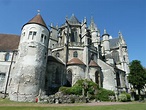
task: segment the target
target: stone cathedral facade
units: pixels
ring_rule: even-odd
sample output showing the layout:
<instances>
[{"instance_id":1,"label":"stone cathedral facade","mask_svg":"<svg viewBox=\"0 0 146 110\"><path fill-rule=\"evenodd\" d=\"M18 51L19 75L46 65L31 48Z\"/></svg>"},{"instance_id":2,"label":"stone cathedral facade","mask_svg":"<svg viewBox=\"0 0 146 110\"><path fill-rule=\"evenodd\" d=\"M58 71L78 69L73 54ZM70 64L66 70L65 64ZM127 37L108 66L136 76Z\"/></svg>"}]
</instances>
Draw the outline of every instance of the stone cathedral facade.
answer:
<instances>
[{"instance_id":1,"label":"stone cathedral facade","mask_svg":"<svg viewBox=\"0 0 146 110\"><path fill-rule=\"evenodd\" d=\"M82 79L86 79L91 80L96 83L101 87L106 89L116 91L114 92L119 93L122 91L128 91L129 87L128 83L127 78L129 71L129 62L128 58L127 45L120 31L117 38L113 38L104 30L102 36L94 21L92 17L88 27L86 18L81 22L73 15L69 18L67 18L61 26L53 26L47 27L43 19L39 13L25 24L22 27L21 34L20 36L7 34L0 34L0 93L9 96L10 100L19 101L34 101L37 96L44 94L49 95L57 92L58 88L62 86L73 86L77 80Z\"/></svg>"}]
</instances>

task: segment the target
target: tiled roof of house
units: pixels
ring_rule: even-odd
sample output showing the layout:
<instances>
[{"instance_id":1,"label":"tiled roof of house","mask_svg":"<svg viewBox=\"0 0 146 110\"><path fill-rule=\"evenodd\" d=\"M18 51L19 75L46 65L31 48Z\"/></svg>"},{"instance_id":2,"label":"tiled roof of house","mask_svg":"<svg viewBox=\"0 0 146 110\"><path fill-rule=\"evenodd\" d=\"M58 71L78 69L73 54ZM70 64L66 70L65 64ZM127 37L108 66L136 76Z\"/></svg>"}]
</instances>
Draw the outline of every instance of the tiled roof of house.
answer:
<instances>
[{"instance_id":1,"label":"tiled roof of house","mask_svg":"<svg viewBox=\"0 0 146 110\"><path fill-rule=\"evenodd\" d=\"M20 40L20 36L16 35L8 34L0 34L0 51L10 51L18 49L19 42Z\"/></svg>"},{"instance_id":2,"label":"tiled roof of house","mask_svg":"<svg viewBox=\"0 0 146 110\"><path fill-rule=\"evenodd\" d=\"M86 65L78 58L75 57L73 58L69 61L68 61L67 65Z\"/></svg>"},{"instance_id":3,"label":"tiled roof of house","mask_svg":"<svg viewBox=\"0 0 146 110\"><path fill-rule=\"evenodd\" d=\"M99 67L99 65L93 60L91 60L89 64L90 67Z\"/></svg>"}]
</instances>

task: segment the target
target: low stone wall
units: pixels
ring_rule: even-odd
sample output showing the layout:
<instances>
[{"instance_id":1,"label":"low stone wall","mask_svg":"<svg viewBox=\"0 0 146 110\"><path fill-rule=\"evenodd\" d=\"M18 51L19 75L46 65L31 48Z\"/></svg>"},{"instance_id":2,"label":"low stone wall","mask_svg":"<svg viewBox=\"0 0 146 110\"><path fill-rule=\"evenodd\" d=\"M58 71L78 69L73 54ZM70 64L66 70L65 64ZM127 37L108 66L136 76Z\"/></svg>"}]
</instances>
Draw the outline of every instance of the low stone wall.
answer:
<instances>
[{"instance_id":1,"label":"low stone wall","mask_svg":"<svg viewBox=\"0 0 146 110\"><path fill-rule=\"evenodd\" d=\"M47 96L43 96L39 97L39 98L38 102L41 103L45 103L43 102L53 104L54 103L58 104L71 103L88 103L89 101L89 99L88 98L84 96L72 95L65 95L57 93L58 94Z\"/></svg>"}]
</instances>

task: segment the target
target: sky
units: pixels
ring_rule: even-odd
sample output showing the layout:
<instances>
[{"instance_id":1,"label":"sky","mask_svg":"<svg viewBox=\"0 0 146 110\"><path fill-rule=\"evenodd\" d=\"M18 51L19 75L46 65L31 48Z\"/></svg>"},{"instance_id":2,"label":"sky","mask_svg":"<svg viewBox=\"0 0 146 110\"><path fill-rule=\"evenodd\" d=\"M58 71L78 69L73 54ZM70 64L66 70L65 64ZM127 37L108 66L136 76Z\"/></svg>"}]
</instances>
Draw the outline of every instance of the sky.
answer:
<instances>
[{"instance_id":1,"label":"sky","mask_svg":"<svg viewBox=\"0 0 146 110\"><path fill-rule=\"evenodd\" d=\"M133 60L139 60L144 67L146 67L146 0L0 0L0 33L9 34L15 34L20 35L22 26L26 23L38 13L37 10L40 10L40 13L43 18L48 26L52 23L54 24L52 25L61 25L65 22L65 18L67 17L69 18L73 14L77 17L80 22L86 17L87 19L87 23L89 26L91 17L92 15L97 26L101 33L102 34L103 34L103 30L106 29L108 34L109 34L114 38L118 37L118 32L121 31L125 40L127 44L130 63Z\"/></svg>"}]
</instances>

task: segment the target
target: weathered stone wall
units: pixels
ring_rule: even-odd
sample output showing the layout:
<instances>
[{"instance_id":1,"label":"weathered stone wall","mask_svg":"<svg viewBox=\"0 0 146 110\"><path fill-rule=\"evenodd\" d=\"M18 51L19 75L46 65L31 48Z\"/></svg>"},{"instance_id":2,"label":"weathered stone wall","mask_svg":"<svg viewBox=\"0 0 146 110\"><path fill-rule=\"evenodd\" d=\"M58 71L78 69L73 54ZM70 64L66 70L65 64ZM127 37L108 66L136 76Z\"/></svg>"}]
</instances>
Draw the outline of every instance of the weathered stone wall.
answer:
<instances>
[{"instance_id":1,"label":"weathered stone wall","mask_svg":"<svg viewBox=\"0 0 146 110\"><path fill-rule=\"evenodd\" d=\"M82 61L83 61L83 47L75 47L71 48L70 46L69 51L69 56L68 54L69 58L68 56L69 60L70 60L74 57L73 54L76 50L78 54L78 58Z\"/></svg>"},{"instance_id":2,"label":"weathered stone wall","mask_svg":"<svg viewBox=\"0 0 146 110\"><path fill-rule=\"evenodd\" d=\"M66 80L66 72L65 65L61 64L57 62L49 62L51 61L47 62L47 69L46 73L45 77L46 75L45 87L46 93L47 95L52 94L55 92L57 92L59 87L63 86L64 84L65 86Z\"/></svg>"},{"instance_id":3,"label":"weathered stone wall","mask_svg":"<svg viewBox=\"0 0 146 110\"><path fill-rule=\"evenodd\" d=\"M56 56L59 52L59 58L64 62L65 62L66 56L66 52L64 48L65 47L59 47L61 48L55 49L52 51L52 56L58 57Z\"/></svg>"},{"instance_id":4,"label":"weathered stone wall","mask_svg":"<svg viewBox=\"0 0 146 110\"><path fill-rule=\"evenodd\" d=\"M97 67L90 67L89 70L89 74L90 80L91 78L94 83L95 81L95 72L97 71Z\"/></svg>"},{"instance_id":5,"label":"weathered stone wall","mask_svg":"<svg viewBox=\"0 0 146 110\"><path fill-rule=\"evenodd\" d=\"M126 74L125 73L121 71L120 73L120 77L121 87L124 88L126 87L126 83L125 80Z\"/></svg>"},{"instance_id":6,"label":"weathered stone wall","mask_svg":"<svg viewBox=\"0 0 146 110\"><path fill-rule=\"evenodd\" d=\"M86 69L85 65L71 65L67 67L67 70L71 70L72 72L72 84L73 86L76 82L77 81L80 79L85 79L85 69Z\"/></svg>"},{"instance_id":7,"label":"weathered stone wall","mask_svg":"<svg viewBox=\"0 0 146 110\"><path fill-rule=\"evenodd\" d=\"M98 64L101 68L103 75L103 88L110 90L115 90L116 88L115 89L116 85L116 82L115 77L116 79L114 68L113 68L104 62L99 59L98 62Z\"/></svg>"},{"instance_id":8,"label":"weathered stone wall","mask_svg":"<svg viewBox=\"0 0 146 110\"><path fill-rule=\"evenodd\" d=\"M18 59L12 71L12 75L10 81L10 88L9 92L10 100L19 101L30 101L30 102L34 101L36 96L39 95L39 91L42 90L43 92L44 88L44 83L46 67L46 62L47 58L46 56L47 48L40 44L35 42L25 42L20 45L20 50Z\"/></svg>"},{"instance_id":9,"label":"weathered stone wall","mask_svg":"<svg viewBox=\"0 0 146 110\"><path fill-rule=\"evenodd\" d=\"M13 64L14 64L16 60L16 56L17 54L16 53L18 52L12 53L14 52L0 52L0 74L3 74L1 75L0 76L0 80L1 78L0 83L0 92L4 92L6 88L6 84L8 79L9 81L8 76L8 72L12 73L11 72L11 68L12 70ZM10 69L10 67L12 61L12 65ZM6 56L7 53L7 58L5 58ZM13 57L13 58L12 60L12 55ZM14 57L13 55L14 54Z\"/></svg>"}]
</instances>

